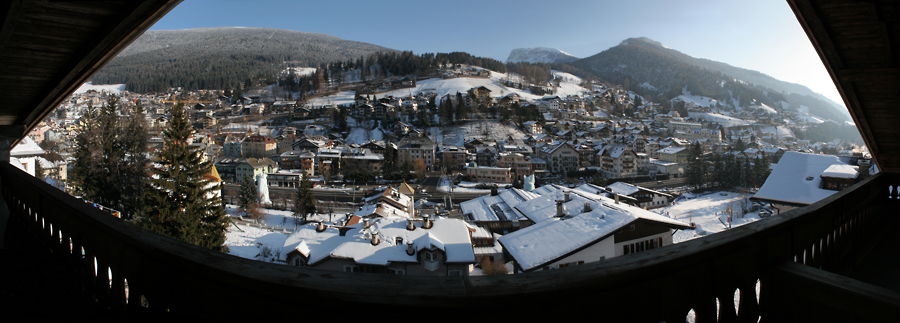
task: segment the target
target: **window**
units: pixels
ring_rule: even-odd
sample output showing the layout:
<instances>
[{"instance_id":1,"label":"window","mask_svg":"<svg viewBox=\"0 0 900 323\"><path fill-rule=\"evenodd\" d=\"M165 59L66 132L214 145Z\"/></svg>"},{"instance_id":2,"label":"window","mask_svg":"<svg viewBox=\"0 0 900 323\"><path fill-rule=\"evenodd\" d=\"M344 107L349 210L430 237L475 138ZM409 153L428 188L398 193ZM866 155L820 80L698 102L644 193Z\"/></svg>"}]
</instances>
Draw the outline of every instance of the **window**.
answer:
<instances>
[{"instance_id":1,"label":"window","mask_svg":"<svg viewBox=\"0 0 900 323\"><path fill-rule=\"evenodd\" d=\"M305 260L301 257L297 256L299 257L295 257L292 261L292 264L296 266L304 266L306 265Z\"/></svg>"},{"instance_id":2,"label":"window","mask_svg":"<svg viewBox=\"0 0 900 323\"><path fill-rule=\"evenodd\" d=\"M424 257L426 261L433 262L437 261L437 256L435 252L430 251L426 251L425 253L424 251Z\"/></svg>"},{"instance_id":3,"label":"window","mask_svg":"<svg viewBox=\"0 0 900 323\"><path fill-rule=\"evenodd\" d=\"M401 269L389 268L389 270L390 274L395 275L405 275L405 269Z\"/></svg>"},{"instance_id":4,"label":"window","mask_svg":"<svg viewBox=\"0 0 900 323\"><path fill-rule=\"evenodd\" d=\"M353 273L358 273L359 271L359 267L355 265L344 265L344 272Z\"/></svg>"}]
</instances>

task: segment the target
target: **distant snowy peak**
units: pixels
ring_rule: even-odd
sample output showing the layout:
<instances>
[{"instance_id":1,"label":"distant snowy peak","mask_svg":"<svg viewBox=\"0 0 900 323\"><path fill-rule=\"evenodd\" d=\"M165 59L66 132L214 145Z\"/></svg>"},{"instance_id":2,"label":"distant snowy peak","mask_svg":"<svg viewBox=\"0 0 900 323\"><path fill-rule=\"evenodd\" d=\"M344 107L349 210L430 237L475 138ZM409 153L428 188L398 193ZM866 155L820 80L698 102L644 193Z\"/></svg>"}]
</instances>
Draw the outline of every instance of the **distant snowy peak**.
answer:
<instances>
[{"instance_id":1,"label":"distant snowy peak","mask_svg":"<svg viewBox=\"0 0 900 323\"><path fill-rule=\"evenodd\" d=\"M559 49L542 47L538 47L534 48L518 48L511 51L506 63L528 62L529 63L567 63L580 59Z\"/></svg>"}]
</instances>

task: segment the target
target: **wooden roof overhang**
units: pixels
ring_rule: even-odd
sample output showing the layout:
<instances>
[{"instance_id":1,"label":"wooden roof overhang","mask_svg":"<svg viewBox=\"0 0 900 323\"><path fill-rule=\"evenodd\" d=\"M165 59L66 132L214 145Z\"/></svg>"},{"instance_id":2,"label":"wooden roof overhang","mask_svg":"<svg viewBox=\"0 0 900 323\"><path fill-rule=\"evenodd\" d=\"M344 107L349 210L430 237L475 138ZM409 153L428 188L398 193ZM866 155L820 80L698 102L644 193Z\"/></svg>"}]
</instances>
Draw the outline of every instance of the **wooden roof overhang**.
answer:
<instances>
[{"instance_id":1,"label":"wooden roof overhang","mask_svg":"<svg viewBox=\"0 0 900 323\"><path fill-rule=\"evenodd\" d=\"M893 1L787 0L831 76L878 167L883 172L900 173L900 46L900 3Z\"/></svg>"},{"instance_id":2,"label":"wooden roof overhang","mask_svg":"<svg viewBox=\"0 0 900 323\"><path fill-rule=\"evenodd\" d=\"M182 0L120 0L100 1L8 0L0 2L0 97L3 101L0 105L0 135L10 140L13 145L20 140L91 76L163 16Z\"/></svg>"}]
</instances>

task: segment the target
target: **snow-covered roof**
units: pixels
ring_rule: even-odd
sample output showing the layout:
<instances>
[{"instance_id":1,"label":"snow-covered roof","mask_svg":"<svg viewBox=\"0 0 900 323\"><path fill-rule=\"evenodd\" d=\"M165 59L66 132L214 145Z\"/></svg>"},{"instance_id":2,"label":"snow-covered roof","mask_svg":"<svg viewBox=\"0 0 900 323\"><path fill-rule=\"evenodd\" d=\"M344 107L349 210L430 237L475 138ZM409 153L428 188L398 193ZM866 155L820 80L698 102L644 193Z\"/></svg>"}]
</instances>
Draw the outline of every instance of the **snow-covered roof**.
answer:
<instances>
[{"instance_id":1,"label":"snow-covered roof","mask_svg":"<svg viewBox=\"0 0 900 323\"><path fill-rule=\"evenodd\" d=\"M686 149L687 148L679 147L669 147L662 149L658 150L658 153L663 154L675 154L680 152Z\"/></svg>"},{"instance_id":2,"label":"snow-covered roof","mask_svg":"<svg viewBox=\"0 0 900 323\"><path fill-rule=\"evenodd\" d=\"M623 182L617 182L607 186L607 188L618 194L623 195L630 195L639 192L640 188L630 184Z\"/></svg>"},{"instance_id":3,"label":"snow-covered roof","mask_svg":"<svg viewBox=\"0 0 900 323\"><path fill-rule=\"evenodd\" d=\"M523 270L530 270L564 256L582 247L599 241L609 236L619 229L637 220L646 220L677 228L689 228L688 224L642 209L621 203L617 205L614 200L577 190L569 192L570 201L563 203L566 216L557 217L555 200L564 198L564 193L544 195L520 204L516 207L537 223L499 238L506 251L516 260ZM585 212L584 206L587 202L590 206L590 210Z\"/></svg>"},{"instance_id":4,"label":"snow-covered roof","mask_svg":"<svg viewBox=\"0 0 900 323\"><path fill-rule=\"evenodd\" d=\"M494 196L484 196L460 203L460 207L463 214L467 216L469 221L511 221L524 219L523 215L514 209L515 206L522 202L538 197L538 194L514 188L500 191L498 195Z\"/></svg>"},{"instance_id":5,"label":"snow-covered roof","mask_svg":"<svg viewBox=\"0 0 900 323\"><path fill-rule=\"evenodd\" d=\"M800 153L796 152L786 152L779 161L777 165L773 165L773 170L766 181L753 198L790 203L808 205L816 202L837 192L837 191L820 188L821 184L821 174L832 165L844 165L837 156Z\"/></svg>"},{"instance_id":6,"label":"snow-covered roof","mask_svg":"<svg viewBox=\"0 0 900 323\"><path fill-rule=\"evenodd\" d=\"M392 187L388 186L379 192L371 196L364 198L363 200L367 204L374 204L379 201L384 201L388 202L398 209L404 210L411 204L412 198L405 194L401 193Z\"/></svg>"},{"instance_id":7,"label":"snow-covered roof","mask_svg":"<svg viewBox=\"0 0 900 323\"><path fill-rule=\"evenodd\" d=\"M821 177L841 178L850 179L856 179L859 173L858 170L858 166L854 166L845 164L836 164L828 167L822 172Z\"/></svg>"},{"instance_id":8,"label":"snow-covered roof","mask_svg":"<svg viewBox=\"0 0 900 323\"><path fill-rule=\"evenodd\" d=\"M19 143L10 150L10 156L26 156L41 155L46 152L29 136L24 136Z\"/></svg>"},{"instance_id":9,"label":"snow-covered roof","mask_svg":"<svg viewBox=\"0 0 900 323\"><path fill-rule=\"evenodd\" d=\"M412 242L417 252L424 249L445 251L447 263L474 263L475 259L468 226L462 220L442 218L434 219L431 229L421 229L421 222L412 223L416 228L411 231L407 230L407 219L397 217L374 219L369 228L364 228L363 222L344 227L347 233L340 235L341 227L329 226L322 232L316 232L317 224L309 224L301 227L286 238L280 257L284 261L290 252L297 251L307 257L307 263L313 265L330 257L353 259L357 264L386 265L395 262L417 262L417 256L407 254L407 243ZM377 245L371 245L371 234L377 234L381 242ZM397 238L402 238L402 244L398 244Z\"/></svg>"}]
</instances>

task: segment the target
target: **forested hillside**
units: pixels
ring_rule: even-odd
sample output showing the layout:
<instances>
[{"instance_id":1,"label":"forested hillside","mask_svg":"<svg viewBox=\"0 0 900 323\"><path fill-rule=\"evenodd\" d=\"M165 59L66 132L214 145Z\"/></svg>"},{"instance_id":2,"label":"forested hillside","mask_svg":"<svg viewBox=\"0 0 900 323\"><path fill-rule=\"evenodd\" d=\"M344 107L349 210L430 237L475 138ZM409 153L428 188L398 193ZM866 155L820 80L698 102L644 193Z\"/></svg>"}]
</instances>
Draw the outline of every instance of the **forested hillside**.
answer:
<instances>
[{"instance_id":1,"label":"forested hillside","mask_svg":"<svg viewBox=\"0 0 900 323\"><path fill-rule=\"evenodd\" d=\"M95 84L124 83L127 90L138 92L163 91L171 87L183 87L190 90L203 89L223 89L232 88L247 82L249 78L274 78L285 66L315 66L324 63L360 58L378 52L391 52L395 50L366 43L345 40L328 35L267 28L243 28L230 27L178 30L148 31L91 78Z\"/></svg>"},{"instance_id":2,"label":"forested hillside","mask_svg":"<svg viewBox=\"0 0 900 323\"><path fill-rule=\"evenodd\" d=\"M814 93L804 86L780 81L761 73L731 66L723 63L702 59L697 59L663 46L657 42L644 38L632 38L624 41L619 45L593 56L570 63L584 73L592 74L602 80L620 84L635 92L650 98L657 102L663 102L682 94L684 89L694 95L710 97L727 104L737 101L738 105L744 106L753 101L775 107L779 101L789 102L792 107L807 106L812 114L838 121L849 120L847 114L840 111L840 107L826 101L825 97Z\"/></svg>"}]
</instances>

